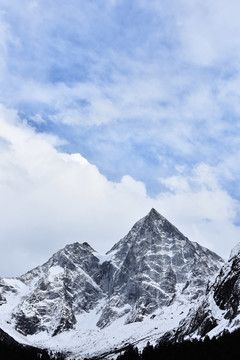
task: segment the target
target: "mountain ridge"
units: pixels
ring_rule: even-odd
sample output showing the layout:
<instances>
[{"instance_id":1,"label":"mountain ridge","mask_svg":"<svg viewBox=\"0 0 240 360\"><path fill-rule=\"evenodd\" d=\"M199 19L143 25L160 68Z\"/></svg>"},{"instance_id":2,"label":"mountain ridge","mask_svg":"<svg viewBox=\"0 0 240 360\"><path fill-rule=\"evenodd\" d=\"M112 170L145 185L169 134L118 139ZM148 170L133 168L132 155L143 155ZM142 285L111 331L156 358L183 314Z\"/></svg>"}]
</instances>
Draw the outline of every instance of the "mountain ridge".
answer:
<instances>
[{"instance_id":1,"label":"mountain ridge","mask_svg":"<svg viewBox=\"0 0 240 360\"><path fill-rule=\"evenodd\" d=\"M69 244L51 256L48 261L17 278L0 280L0 313L3 327L12 329L17 338L20 335L35 345L53 348L61 346L68 351L71 344L74 349L74 340L80 336L83 340L82 345L76 345L80 354L88 354L84 340L87 336L92 353L105 350L103 340L113 348L122 346L127 341L143 342L151 338L156 340L175 327L181 322L198 299L204 296L210 280L217 274L224 262L218 255L196 243L193 243L165 218L152 208L147 215L135 223L128 233L107 252L105 256L101 256L86 242ZM69 338L69 344L61 344L62 335Z\"/></svg>"}]
</instances>

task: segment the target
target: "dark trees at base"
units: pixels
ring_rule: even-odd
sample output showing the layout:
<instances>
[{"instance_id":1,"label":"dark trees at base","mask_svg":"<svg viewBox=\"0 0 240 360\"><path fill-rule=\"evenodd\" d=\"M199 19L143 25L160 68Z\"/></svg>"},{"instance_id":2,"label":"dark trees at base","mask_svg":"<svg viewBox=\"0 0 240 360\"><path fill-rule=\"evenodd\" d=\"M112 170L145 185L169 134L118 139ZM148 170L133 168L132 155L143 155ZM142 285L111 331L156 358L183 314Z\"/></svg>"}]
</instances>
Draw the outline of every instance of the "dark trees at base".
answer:
<instances>
[{"instance_id":1,"label":"dark trees at base","mask_svg":"<svg viewBox=\"0 0 240 360\"><path fill-rule=\"evenodd\" d=\"M30 346L20 344L9 335L0 328L0 359L3 360L40 360L38 359L45 360L64 360L65 356L59 353L53 354L48 353L48 351L44 349L40 349Z\"/></svg>"},{"instance_id":2,"label":"dark trees at base","mask_svg":"<svg viewBox=\"0 0 240 360\"><path fill-rule=\"evenodd\" d=\"M219 360L234 359L239 352L240 334L240 329L232 333L226 332L221 336L222 337L210 339L206 336L205 340L199 340L187 341L179 343L160 343L154 347L148 343L141 354L136 347L131 346L126 350L124 354L117 357L117 360L182 360L180 359L189 360Z\"/></svg>"}]
</instances>

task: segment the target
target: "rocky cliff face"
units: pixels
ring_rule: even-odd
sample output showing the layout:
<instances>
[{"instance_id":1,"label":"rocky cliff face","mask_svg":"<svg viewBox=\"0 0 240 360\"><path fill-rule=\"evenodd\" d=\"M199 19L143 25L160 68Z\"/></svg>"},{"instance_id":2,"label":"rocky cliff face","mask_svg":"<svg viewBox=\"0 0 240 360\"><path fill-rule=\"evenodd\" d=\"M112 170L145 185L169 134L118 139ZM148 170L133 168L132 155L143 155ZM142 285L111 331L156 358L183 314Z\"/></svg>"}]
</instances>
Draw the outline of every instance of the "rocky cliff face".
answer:
<instances>
[{"instance_id":1,"label":"rocky cliff face","mask_svg":"<svg viewBox=\"0 0 240 360\"><path fill-rule=\"evenodd\" d=\"M235 249L234 248L232 252L229 261L222 268L212 288L213 298L215 302L219 309L225 312L224 317L231 322L240 314L240 245L237 245Z\"/></svg>"},{"instance_id":2,"label":"rocky cliff face","mask_svg":"<svg viewBox=\"0 0 240 360\"><path fill-rule=\"evenodd\" d=\"M102 262L98 254L86 243L81 244L75 243L67 246L52 256L45 264L34 269L17 279L1 279L0 284L0 310L7 312L6 321L14 326L17 331L24 335L29 335L44 332L52 336L81 325L77 323L78 316L82 314L88 314L94 309L99 308L94 321L101 330L124 316L125 323L141 322L145 317L150 315L154 316L154 312L164 307L168 307L174 304L190 304L205 293L208 282L219 270L223 263L222 259L217 255L209 250L189 241L181 232L153 208L148 215L137 222L126 236L115 245L107 254L106 261ZM229 317L236 309L235 298L229 298ZM220 291L217 287L214 294L220 299ZM219 299L219 306L225 306Z\"/></svg>"},{"instance_id":3,"label":"rocky cliff face","mask_svg":"<svg viewBox=\"0 0 240 360\"><path fill-rule=\"evenodd\" d=\"M232 252L228 262L223 265L212 285L208 287L206 294L195 308L191 309L186 319L182 320L177 328L165 335L165 339L172 340L181 340L189 337L194 337L198 336L203 337L207 335L211 336L218 335L227 330L232 331L240 327L240 243Z\"/></svg>"}]
</instances>

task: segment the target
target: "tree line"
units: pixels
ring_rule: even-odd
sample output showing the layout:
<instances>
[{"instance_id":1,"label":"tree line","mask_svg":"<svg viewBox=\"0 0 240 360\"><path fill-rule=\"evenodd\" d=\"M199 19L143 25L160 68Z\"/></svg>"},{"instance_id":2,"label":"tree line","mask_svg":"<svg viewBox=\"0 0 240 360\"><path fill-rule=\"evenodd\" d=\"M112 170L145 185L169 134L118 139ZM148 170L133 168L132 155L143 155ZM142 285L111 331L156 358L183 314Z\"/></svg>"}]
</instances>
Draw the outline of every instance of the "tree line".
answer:
<instances>
[{"instance_id":1,"label":"tree line","mask_svg":"<svg viewBox=\"0 0 240 360\"><path fill-rule=\"evenodd\" d=\"M149 342L147 346L140 352L137 347L132 345L128 346L124 353L118 355L117 360L178 360L182 359L187 360L220 360L235 359L237 354L239 357L240 329L230 334L227 330L221 337L215 337L210 340L208 336L203 340L190 340L182 342L168 343L160 343L153 347Z\"/></svg>"},{"instance_id":2,"label":"tree line","mask_svg":"<svg viewBox=\"0 0 240 360\"><path fill-rule=\"evenodd\" d=\"M36 347L26 346L22 345L13 343L9 344L2 342L0 342L0 359L3 360L64 360L65 358L62 354L58 353L52 353L47 351L47 350L35 348Z\"/></svg>"}]
</instances>

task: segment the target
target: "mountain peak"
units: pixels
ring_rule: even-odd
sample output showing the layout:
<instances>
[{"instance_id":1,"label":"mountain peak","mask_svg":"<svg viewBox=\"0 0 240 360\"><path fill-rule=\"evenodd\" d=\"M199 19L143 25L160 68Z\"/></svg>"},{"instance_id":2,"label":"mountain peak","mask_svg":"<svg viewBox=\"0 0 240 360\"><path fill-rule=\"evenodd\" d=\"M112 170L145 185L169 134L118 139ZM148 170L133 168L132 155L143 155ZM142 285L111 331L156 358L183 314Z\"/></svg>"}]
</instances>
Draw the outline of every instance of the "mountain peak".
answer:
<instances>
[{"instance_id":1,"label":"mountain peak","mask_svg":"<svg viewBox=\"0 0 240 360\"><path fill-rule=\"evenodd\" d=\"M155 231L159 232L157 233L162 233L162 232L171 234L173 233L177 233L182 237L186 238L185 237L178 229L154 208L152 208L148 214L138 222L134 225L136 226L140 225L140 231L142 231L141 228L148 228L151 233Z\"/></svg>"},{"instance_id":2,"label":"mountain peak","mask_svg":"<svg viewBox=\"0 0 240 360\"><path fill-rule=\"evenodd\" d=\"M159 212L157 212L155 208L152 208L148 214L148 216L155 216L153 217L157 216L161 216Z\"/></svg>"},{"instance_id":3,"label":"mountain peak","mask_svg":"<svg viewBox=\"0 0 240 360\"><path fill-rule=\"evenodd\" d=\"M82 250L86 250L90 252L90 253L97 252L86 242L81 243L77 242L75 242L73 243L67 244L64 248L57 252L56 255L60 253L71 253L75 254L81 252Z\"/></svg>"},{"instance_id":4,"label":"mountain peak","mask_svg":"<svg viewBox=\"0 0 240 360\"><path fill-rule=\"evenodd\" d=\"M134 224L132 228L127 235L112 247L107 253L108 254L119 249L121 253L128 252L132 246L136 247L143 240L149 243L160 243L162 244L167 241L168 242L175 239L176 237L185 241L185 236L172 224L154 208L152 208L149 213Z\"/></svg>"},{"instance_id":5,"label":"mountain peak","mask_svg":"<svg viewBox=\"0 0 240 360\"><path fill-rule=\"evenodd\" d=\"M87 242L82 242L84 243L80 244L82 248L89 250L91 252L95 252L97 251L93 249Z\"/></svg>"},{"instance_id":6,"label":"mountain peak","mask_svg":"<svg viewBox=\"0 0 240 360\"><path fill-rule=\"evenodd\" d=\"M157 211L153 208L152 208L149 213L145 216L145 220L150 220L148 219L155 220L165 220L167 219L163 217L165 216L163 216Z\"/></svg>"},{"instance_id":7,"label":"mountain peak","mask_svg":"<svg viewBox=\"0 0 240 360\"><path fill-rule=\"evenodd\" d=\"M230 260L234 257L238 255L240 251L240 243L238 243L231 251L230 257L229 260Z\"/></svg>"},{"instance_id":8,"label":"mountain peak","mask_svg":"<svg viewBox=\"0 0 240 360\"><path fill-rule=\"evenodd\" d=\"M105 327L113 321L112 312L112 308L116 309L119 308L118 315L123 309L123 304L130 307L125 323L140 321L144 318L144 315L153 313L156 310L164 306L168 306L176 301L180 303L190 301L204 294L209 277L216 274L221 265L221 260L217 255L198 245L196 250L196 246L187 238L172 224L164 217L153 208L152 208L148 214L137 222L134 225L127 235L116 244L107 254L112 254L111 261L112 269L108 263L108 267L114 275L109 286L110 299L107 303L97 324L101 328Z\"/></svg>"}]
</instances>

